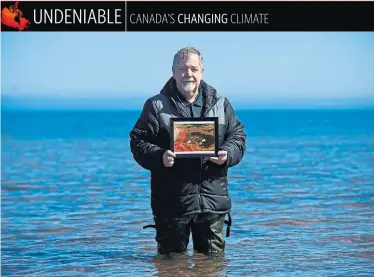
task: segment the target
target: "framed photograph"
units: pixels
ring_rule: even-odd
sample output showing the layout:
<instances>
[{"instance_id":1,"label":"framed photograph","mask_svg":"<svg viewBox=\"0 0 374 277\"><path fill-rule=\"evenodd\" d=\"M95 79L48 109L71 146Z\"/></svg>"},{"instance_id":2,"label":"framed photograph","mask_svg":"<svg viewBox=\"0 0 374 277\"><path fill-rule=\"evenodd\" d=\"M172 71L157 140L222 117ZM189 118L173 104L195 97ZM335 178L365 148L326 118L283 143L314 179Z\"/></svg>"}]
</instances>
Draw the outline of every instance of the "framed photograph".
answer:
<instances>
[{"instance_id":1,"label":"framed photograph","mask_svg":"<svg viewBox=\"0 0 374 277\"><path fill-rule=\"evenodd\" d=\"M198 157L213 157L217 156L219 146L218 143L218 117L206 117L204 118L172 118L170 123L171 127L171 150L175 153L178 158L185 157L183 158Z\"/></svg>"}]
</instances>

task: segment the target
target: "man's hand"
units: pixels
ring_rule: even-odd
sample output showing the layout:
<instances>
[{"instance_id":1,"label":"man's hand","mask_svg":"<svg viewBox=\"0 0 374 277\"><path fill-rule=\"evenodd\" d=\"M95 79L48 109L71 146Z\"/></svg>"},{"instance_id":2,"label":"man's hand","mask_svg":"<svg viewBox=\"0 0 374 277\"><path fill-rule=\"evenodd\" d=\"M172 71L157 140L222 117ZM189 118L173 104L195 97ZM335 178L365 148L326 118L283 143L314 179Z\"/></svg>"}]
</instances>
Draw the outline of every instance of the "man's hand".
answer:
<instances>
[{"instance_id":1,"label":"man's hand","mask_svg":"<svg viewBox=\"0 0 374 277\"><path fill-rule=\"evenodd\" d=\"M165 167L172 167L174 164L174 159L176 156L172 151L168 150L164 152L163 157L163 163Z\"/></svg>"},{"instance_id":2,"label":"man's hand","mask_svg":"<svg viewBox=\"0 0 374 277\"><path fill-rule=\"evenodd\" d=\"M216 164L220 165L224 164L227 160L227 152L223 150L220 150L218 153L218 157L210 157L210 161Z\"/></svg>"}]
</instances>

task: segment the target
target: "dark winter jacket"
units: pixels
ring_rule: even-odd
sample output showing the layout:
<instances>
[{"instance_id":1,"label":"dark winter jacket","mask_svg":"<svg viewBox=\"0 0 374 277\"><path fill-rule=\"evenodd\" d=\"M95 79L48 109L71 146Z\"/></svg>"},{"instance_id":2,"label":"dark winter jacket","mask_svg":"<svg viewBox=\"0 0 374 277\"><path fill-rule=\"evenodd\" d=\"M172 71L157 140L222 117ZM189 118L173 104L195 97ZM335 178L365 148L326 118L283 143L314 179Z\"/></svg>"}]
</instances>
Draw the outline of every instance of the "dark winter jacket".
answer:
<instances>
[{"instance_id":1,"label":"dark winter jacket","mask_svg":"<svg viewBox=\"0 0 374 277\"><path fill-rule=\"evenodd\" d=\"M170 149L170 139L169 122L171 117L189 117L183 111L176 95L177 90L175 81L172 77L165 85L159 94L148 99L145 103L141 114L130 134L130 145L133 156L137 163L151 172L151 207L155 216L179 216L204 212L224 214L229 212L231 208L231 200L229 196L227 175L229 167L237 165L241 160L245 151L246 134L243 126L236 116L230 103L226 98L219 96L214 88L202 81L199 89L203 97L203 103L202 116L213 117L219 117L219 149L227 151L228 155L227 163L218 166L207 158L176 158L173 167L164 167L162 156L165 151Z\"/></svg>"}]
</instances>

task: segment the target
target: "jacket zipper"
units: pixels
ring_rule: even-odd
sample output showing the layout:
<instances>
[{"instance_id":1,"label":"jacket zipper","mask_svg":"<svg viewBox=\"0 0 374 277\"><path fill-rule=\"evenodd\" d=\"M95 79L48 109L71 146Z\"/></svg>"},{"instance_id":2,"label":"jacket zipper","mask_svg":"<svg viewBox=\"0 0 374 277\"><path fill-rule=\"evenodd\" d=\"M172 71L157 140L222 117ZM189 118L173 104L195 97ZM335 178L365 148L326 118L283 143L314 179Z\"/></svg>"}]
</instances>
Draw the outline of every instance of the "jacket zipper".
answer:
<instances>
[{"instance_id":1,"label":"jacket zipper","mask_svg":"<svg viewBox=\"0 0 374 277\"><path fill-rule=\"evenodd\" d=\"M203 207L201 194L202 178L203 162L203 158L200 158L200 176L199 191L200 208L201 212L203 212Z\"/></svg>"},{"instance_id":2,"label":"jacket zipper","mask_svg":"<svg viewBox=\"0 0 374 277\"><path fill-rule=\"evenodd\" d=\"M202 170L203 160L204 159L200 158L200 171L199 169L200 177L200 181L198 194L199 196L200 208L201 212L203 211L203 207L201 194L202 176ZM188 116L186 113L185 114L183 109L182 111L176 102L172 97L171 99L176 109L179 114L185 117L189 117Z\"/></svg>"},{"instance_id":3,"label":"jacket zipper","mask_svg":"<svg viewBox=\"0 0 374 277\"><path fill-rule=\"evenodd\" d=\"M198 196L199 194L200 209L202 213L203 211L203 206L201 194L202 178L203 162L203 158L200 158L200 172L199 170L200 176L200 180ZM184 110L181 110L176 102L172 97L171 99L175 106L178 113L183 116L188 117L188 115L184 113ZM211 109L216 103L219 100L217 100L207 109L204 112L203 116L206 116Z\"/></svg>"}]
</instances>

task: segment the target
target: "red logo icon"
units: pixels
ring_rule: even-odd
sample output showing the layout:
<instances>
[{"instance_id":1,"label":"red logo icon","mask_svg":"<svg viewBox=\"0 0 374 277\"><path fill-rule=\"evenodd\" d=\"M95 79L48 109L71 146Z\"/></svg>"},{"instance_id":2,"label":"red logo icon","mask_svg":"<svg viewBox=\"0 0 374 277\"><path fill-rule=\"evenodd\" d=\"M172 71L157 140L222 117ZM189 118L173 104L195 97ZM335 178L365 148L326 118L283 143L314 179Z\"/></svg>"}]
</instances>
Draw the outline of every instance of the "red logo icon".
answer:
<instances>
[{"instance_id":1,"label":"red logo icon","mask_svg":"<svg viewBox=\"0 0 374 277\"><path fill-rule=\"evenodd\" d=\"M12 5L8 7L4 7L1 12L1 23L9 27L18 29L20 31L24 30L28 28L30 24L30 21L23 16L23 12L18 8L18 1L17 1Z\"/></svg>"}]
</instances>

